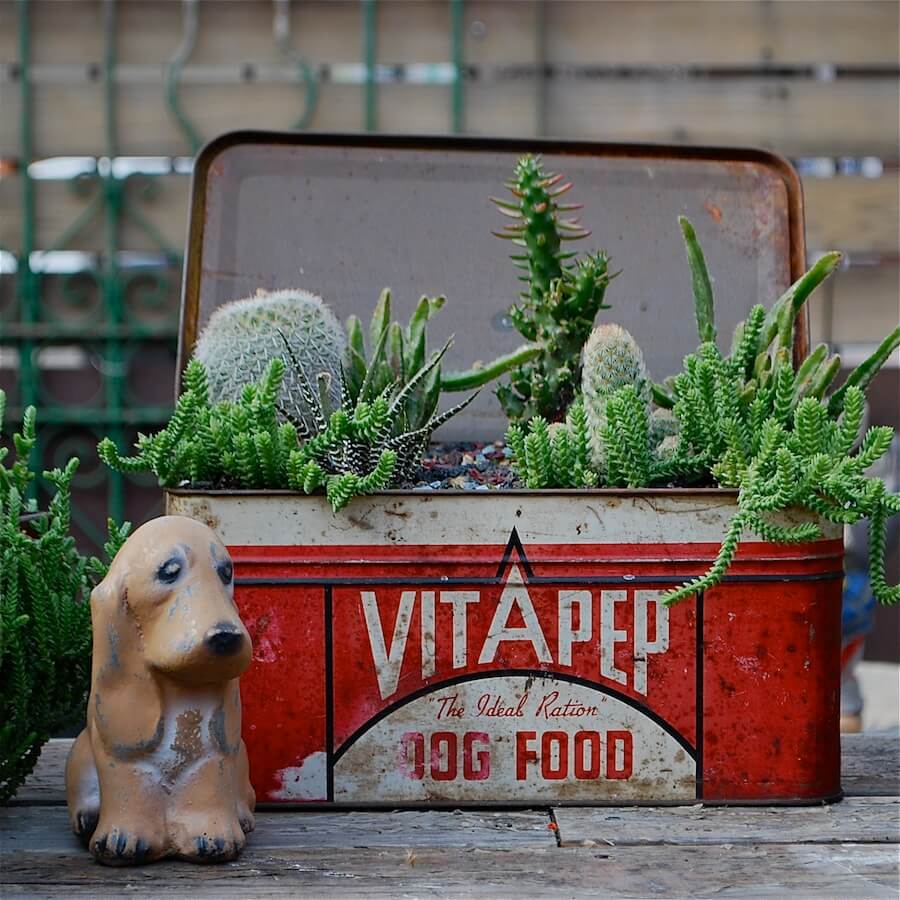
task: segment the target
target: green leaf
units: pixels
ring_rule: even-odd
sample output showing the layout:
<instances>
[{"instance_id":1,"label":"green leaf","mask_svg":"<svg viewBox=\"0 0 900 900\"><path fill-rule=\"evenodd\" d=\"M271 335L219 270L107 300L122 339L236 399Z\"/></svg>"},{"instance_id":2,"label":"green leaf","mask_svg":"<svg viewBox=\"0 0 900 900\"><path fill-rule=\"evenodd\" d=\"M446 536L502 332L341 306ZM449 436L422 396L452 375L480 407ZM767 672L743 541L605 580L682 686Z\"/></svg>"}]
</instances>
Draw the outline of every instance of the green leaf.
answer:
<instances>
[{"instance_id":1,"label":"green leaf","mask_svg":"<svg viewBox=\"0 0 900 900\"><path fill-rule=\"evenodd\" d=\"M714 299L711 283L704 256L691 223L685 216L679 216L679 221L686 249L690 269L699 339L701 343L716 341L716 333L714 317Z\"/></svg>"}]
</instances>

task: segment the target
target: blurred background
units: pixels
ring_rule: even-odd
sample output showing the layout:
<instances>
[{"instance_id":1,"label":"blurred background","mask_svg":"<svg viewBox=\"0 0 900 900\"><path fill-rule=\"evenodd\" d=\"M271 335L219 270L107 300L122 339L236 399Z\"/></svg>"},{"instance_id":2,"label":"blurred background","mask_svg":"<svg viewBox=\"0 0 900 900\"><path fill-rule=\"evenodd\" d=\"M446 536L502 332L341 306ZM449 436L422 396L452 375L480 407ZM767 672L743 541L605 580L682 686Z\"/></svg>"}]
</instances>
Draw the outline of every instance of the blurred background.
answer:
<instances>
[{"instance_id":1,"label":"blurred background","mask_svg":"<svg viewBox=\"0 0 900 900\"><path fill-rule=\"evenodd\" d=\"M9 426L29 403L39 406L40 452L47 467L76 454L83 459L75 490L75 518L83 550L102 544L106 515L138 522L161 512L161 494L151 480L113 475L95 461L96 440L109 433L124 447L165 421L172 404L181 274L193 156L204 142L222 132L242 128L549 137L764 147L788 156L803 177L809 261L828 248L845 252L845 266L811 302L812 340L832 343L849 367L867 355L900 320L900 59L900 4L891 0L713 0L709 2L608 2L601 0L44 0L0 0L0 386L9 394ZM871 392L871 422L900 426L900 371L896 355ZM900 621L897 609L881 610L864 652L869 660L899 659ZM897 547L893 548L891 577L898 579Z\"/></svg>"}]
</instances>

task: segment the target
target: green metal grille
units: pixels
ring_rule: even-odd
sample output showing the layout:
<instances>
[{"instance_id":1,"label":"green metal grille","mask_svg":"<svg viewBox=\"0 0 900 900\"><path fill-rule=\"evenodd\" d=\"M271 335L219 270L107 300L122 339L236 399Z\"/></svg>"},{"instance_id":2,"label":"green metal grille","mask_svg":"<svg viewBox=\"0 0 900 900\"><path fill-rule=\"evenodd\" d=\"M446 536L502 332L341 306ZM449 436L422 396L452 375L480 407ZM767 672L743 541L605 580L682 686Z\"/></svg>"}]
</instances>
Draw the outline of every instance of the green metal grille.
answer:
<instances>
[{"instance_id":1,"label":"green metal grille","mask_svg":"<svg viewBox=\"0 0 900 900\"><path fill-rule=\"evenodd\" d=\"M42 245L37 226L38 207L49 185L63 178L58 173L45 182L35 150L34 127L40 116L41 93L34 90L33 3L16 0L18 47L16 69L20 105L17 162L20 190L19 247L0 247L0 385L8 394L7 424L19 422L26 407L33 404L39 411L39 464L49 469L75 454L82 460L73 493L73 520L85 550L103 544L106 517L140 521L161 511L160 493L152 480L127 478L107 470L96 458L96 442L106 434L126 450L140 431L151 431L168 418L173 396L182 248L171 245L145 212L163 188L161 175L189 174L190 156L150 170L121 166L117 56L119 2L108 0L98 7L84 3L86 13L101 15L103 55L94 77L102 89L103 127L93 159L84 160L78 173L64 179L79 208L56 239ZM169 112L182 135L186 153L193 155L210 135L203 135L181 104L182 83L205 15L200 0L182 0L182 39L163 68L159 86ZM278 57L296 71L299 117L284 126L302 129L311 125L317 108L319 72L291 47L290 0L273 0L272 5L259 3L260 15L273 15L272 37ZM360 0L361 10L362 130L378 130L378 85L384 76L377 62L378 0ZM448 35L452 66L448 131L463 131L463 0L448 0ZM136 253L126 243L137 228L148 250ZM86 245L99 246L99 250L80 252ZM65 263L48 268L50 258Z\"/></svg>"}]
</instances>

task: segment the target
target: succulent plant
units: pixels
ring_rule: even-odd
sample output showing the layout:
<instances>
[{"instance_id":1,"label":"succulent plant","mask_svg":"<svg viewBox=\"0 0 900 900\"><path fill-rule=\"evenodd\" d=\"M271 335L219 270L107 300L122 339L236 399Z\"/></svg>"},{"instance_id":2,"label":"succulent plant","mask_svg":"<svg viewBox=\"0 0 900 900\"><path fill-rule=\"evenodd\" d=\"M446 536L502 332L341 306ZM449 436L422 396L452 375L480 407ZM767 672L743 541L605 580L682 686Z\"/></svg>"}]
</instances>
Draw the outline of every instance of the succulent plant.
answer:
<instances>
[{"instance_id":1,"label":"succulent plant","mask_svg":"<svg viewBox=\"0 0 900 900\"><path fill-rule=\"evenodd\" d=\"M590 429L583 402L579 396L570 405L565 423L548 424L542 416L534 417L524 426L518 423L511 423L506 433L506 441L513 454L513 462L517 465L528 488L568 487L574 488L595 486L598 477L591 467Z\"/></svg>"},{"instance_id":2,"label":"succulent plant","mask_svg":"<svg viewBox=\"0 0 900 900\"><path fill-rule=\"evenodd\" d=\"M441 414L433 414L423 427L410 431L397 424L403 419L406 401L439 365L449 343L403 383L391 383L376 395L371 389L376 367L371 365L354 401L345 382L339 382L340 404L331 408L329 374L320 373L314 387L293 357L286 336L282 345L295 374L301 401L313 423L308 426L303 420L278 422L279 399L287 366L280 356L273 357L259 383L245 385L237 402L211 403L205 367L196 359L192 360L185 371L183 392L166 427L152 436L139 435L135 456L123 457L109 437L98 444L98 454L109 467L128 473L153 471L162 486L201 485L258 489L293 489L311 493L323 486L335 512L354 496L401 483L415 472L432 431L471 402L474 395Z\"/></svg>"},{"instance_id":3,"label":"succulent plant","mask_svg":"<svg viewBox=\"0 0 900 900\"><path fill-rule=\"evenodd\" d=\"M509 420L528 419L538 414L553 422L562 419L579 386L581 352L599 310L605 308L604 295L611 278L607 255L601 251L574 260L575 253L563 251L563 242L586 237L589 233L577 220L563 218L563 214L581 208L578 204L563 203L558 199L573 186L563 182L562 175L545 173L540 158L528 155L518 160L513 178L507 185L515 201L491 198L501 213L512 219L497 236L512 240L523 252L512 257L523 273L521 279L528 287L521 295L522 302L509 310L511 325L540 350L534 357L512 368L509 383L498 387L497 396Z\"/></svg>"},{"instance_id":4,"label":"succulent plant","mask_svg":"<svg viewBox=\"0 0 900 900\"><path fill-rule=\"evenodd\" d=\"M625 362L613 368L619 378L625 371L629 382L606 392L607 380L588 397L589 357L597 348L590 341L585 350L585 411L590 412L592 398L602 398L599 440L602 450L602 485L638 487L666 484L687 485L706 480L738 489L738 508L712 566L706 573L669 592L664 601L671 604L719 583L730 566L745 530L756 533L761 539L781 543L813 540L822 533L816 520L786 527L771 520L774 513L796 507L841 525L869 519L869 570L873 594L882 603L900 602L900 585L888 585L884 566L886 521L900 511L900 495L888 493L882 481L865 473L887 450L893 437L892 428L869 428L854 454L861 427L865 388L900 343L900 326L849 377L842 388L827 395L841 362L822 344L801 360L794 360L794 323L813 289L838 267L840 254L826 254L767 310L758 304L735 330L728 357L715 344L714 305L704 259L690 224L682 220L695 294L700 348L684 358L682 371L664 385L653 385L653 399L666 409L650 411L645 370L631 347ZM511 425L507 439L519 471L529 484L551 487L567 485L565 467L554 466L552 435L545 420L536 420L528 432ZM615 334L615 327L605 326L606 334Z\"/></svg>"},{"instance_id":5,"label":"succulent plant","mask_svg":"<svg viewBox=\"0 0 900 900\"><path fill-rule=\"evenodd\" d=\"M370 380L366 388L376 396L391 384L406 382L407 377L419 371L425 363L427 348L427 322L446 304L443 296L433 298L421 297L406 328L391 319L392 309L390 288L385 288L381 293L374 310L369 328L369 342L372 353L371 360L367 355L362 323L354 314L347 319L346 328L348 339L348 361L345 370L346 386L352 401L359 400L367 375ZM440 393L440 364L430 370L428 377L417 385L404 402L398 422L402 427L416 429L426 424L436 409Z\"/></svg>"},{"instance_id":6,"label":"succulent plant","mask_svg":"<svg viewBox=\"0 0 900 900\"><path fill-rule=\"evenodd\" d=\"M601 472L605 465L605 452L602 435L606 420L606 409L609 398L614 392L627 385L634 386L637 396L646 403L650 396L650 379L640 347L628 331L615 323L601 324L592 331L584 347L581 383L585 409L592 436L592 460L595 467Z\"/></svg>"},{"instance_id":7,"label":"succulent plant","mask_svg":"<svg viewBox=\"0 0 900 900\"><path fill-rule=\"evenodd\" d=\"M416 427L410 427L409 401L423 385L434 384L434 374L452 342L447 342L416 370L376 390L376 380L383 369L381 358L391 327L389 320L385 318L370 362L361 383L352 391L347 380L341 382L341 403L334 408L328 403L327 375L321 375L315 388L297 366L295 373L304 403L314 411L314 428L307 433L300 432L304 440L297 452L292 455L290 485L294 487L320 478L316 467L323 473L344 476L344 488L337 494L332 494L339 488L329 485L329 498L340 497L372 472L379 472L385 482L377 487L392 483L398 484L413 477L417 470L433 431L467 406L474 399L476 393L442 413L436 413L436 399L424 424L416 417Z\"/></svg>"},{"instance_id":8,"label":"succulent plant","mask_svg":"<svg viewBox=\"0 0 900 900\"><path fill-rule=\"evenodd\" d=\"M237 402L245 386L260 380L273 358L284 358L286 340L294 357L302 366L309 380L315 381L320 372L329 374L333 403L339 400L340 369L346 346L344 331L330 308L316 295L300 289L273 291L259 291L256 296L224 304L214 312L197 342L194 355L204 366L207 374L210 398L213 403L224 401ZM293 369L288 369L285 374L279 399L280 408L295 421L312 424L311 411L304 406Z\"/></svg>"},{"instance_id":9,"label":"succulent plant","mask_svg":"<svg viewBox=\"0 0 900 900\"><path fill-rule=\"evenodd\" d=\"M17 461L6 467L7 448L0 448L0 683L0 805L8 801L33 768L45 741L83 714L90 682L91 620L87 596L95 583L105 575L107 563L96 558L87 559L77 551L70 527L70 489L79 460L72 458L64 468L43 473L43 479L55 489L46 514L37 513L36 501L25 499L36 475L30 470L30 457L36 442L35 408L25 410L21 433L12 436ZM128 533L128 523L118 528L110 520L106 555L111 560ZM0 427L3 423L5 393L0 389Z\"/></svg>"}]
</instances>

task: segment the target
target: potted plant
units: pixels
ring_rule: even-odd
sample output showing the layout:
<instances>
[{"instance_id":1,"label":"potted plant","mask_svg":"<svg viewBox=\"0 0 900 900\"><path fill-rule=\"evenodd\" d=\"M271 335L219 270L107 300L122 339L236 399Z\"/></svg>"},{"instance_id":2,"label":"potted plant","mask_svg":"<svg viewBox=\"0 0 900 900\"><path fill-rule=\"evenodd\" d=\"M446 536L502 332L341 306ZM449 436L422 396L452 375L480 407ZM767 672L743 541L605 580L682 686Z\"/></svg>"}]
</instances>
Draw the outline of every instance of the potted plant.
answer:
<instances>
[{"instance_id":1,"label":"potted plant","mask_svg":"<svg viewBox=\"0 0 900 900\"><path fill-rule=\"evenodd\" d=\"M823 345L795 360L795 322L810 294L838 265L840 254L827 254L769 307L756 306L736 330L728 355L718 350L710 275L689 221L682 220L701 344L672 379L652 384L637 344L622 327L594 322L611 277L605 252L574 256L562 240L586 236L559 198L569 187L528 156L516 167L509 200L499 200L527 287L509 318L528 343L512 355L464 373L440 373L445 347L427 354L426 324L443 301L423 298L406 328L391 320L390 296L383 294L373 316L368 347L355 317L341 330L320 300L302 292L257 297L226 306L213 316L184 375L182 396L166 429L138 440L136 456L123 457L109 440L99 446L105 462L124 471L153 470L168 491L168 510L202 518L221 533L236 562L237 597L254 638L257 665L245 676L244 699L251 767L260 798L286 802L404 803L663 802L811 802L839 797L838 691L841 525L865 516L872 522L871 583L881 602L896 602L898 590L883 579L884 522L900 503L864 470L888 448L890 429L871 429L855 452L866 386L900 341L900 328L836 391L828 392L840 365ZM469 401L437 413L440 391L472 388L506 373L497 395L510 421L506 444L457 450L451 462L471 459L469 491L440 490L457 482L433 459L422 462L432 430Z\"/></svg>"},{"instance_id":2,"label":"potted plant","mask_svg":"<svg viewBox=\"0 0 900 900\"><path fill-rule=\"evenodd\" d=\"M0 805L9 801L32 770L47 739L83 715L90 679L91 623L87 594L106 572L106 562L79 554L70 531L70 486L79 461L72 458L64 468L42 473L44 480L55 490L46 512L39 512L35 499L29 499L29 489L36 477L29 463L36 439L34 406L25 410L21 432L13 435L14 463L8 464L9 447L0 448L0 673L4 687L0 707ZM110 560L127 534L128 524L118 527L109 522L110 538L104 549ZM0 427L3 423L6 395L0 390Z\"/></svg>"}]
</instances>

